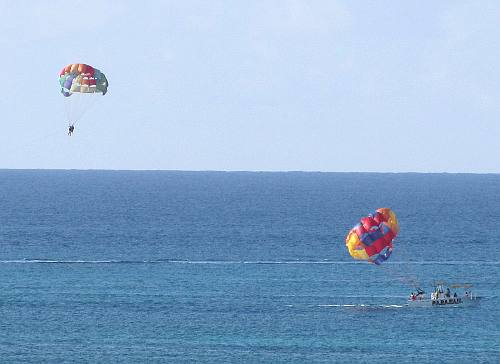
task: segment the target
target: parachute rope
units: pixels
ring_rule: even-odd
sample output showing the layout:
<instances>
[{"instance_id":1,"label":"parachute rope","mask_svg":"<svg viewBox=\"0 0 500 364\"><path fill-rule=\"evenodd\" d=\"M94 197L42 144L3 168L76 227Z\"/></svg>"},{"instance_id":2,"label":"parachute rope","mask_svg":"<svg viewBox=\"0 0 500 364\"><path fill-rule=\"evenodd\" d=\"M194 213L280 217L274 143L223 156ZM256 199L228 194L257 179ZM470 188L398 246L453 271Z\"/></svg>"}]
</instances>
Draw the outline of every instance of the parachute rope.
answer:
<instances>
[{"instance_id":1,"label":"parachute rope","mask_svg":"<svg viewBox=\"0 0 500 364\"><path fill-rule=\"evenodd\" d=\"M392 268L382 264L391 257L393 250L393 242L400 230L399 223L395 214L390 208L379 208L372 214L362 217L359 222L348 233L345 242L350 255L355 259L364 260L375 265L382 267L382 269L394 278L406 285L414 287L420 286L418 280L413 277L408 277L402 274L402 272L397 273L392 270Z\"/></svg>"}]
</instances>

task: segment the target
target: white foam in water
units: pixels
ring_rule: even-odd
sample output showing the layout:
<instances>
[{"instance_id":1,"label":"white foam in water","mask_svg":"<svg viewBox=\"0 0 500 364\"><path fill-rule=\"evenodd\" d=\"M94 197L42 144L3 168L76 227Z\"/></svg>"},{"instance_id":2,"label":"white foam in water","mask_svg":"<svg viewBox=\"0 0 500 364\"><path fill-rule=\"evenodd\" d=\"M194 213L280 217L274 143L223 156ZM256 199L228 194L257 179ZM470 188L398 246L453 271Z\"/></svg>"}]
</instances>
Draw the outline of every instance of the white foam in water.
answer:
<instances>
[{"instance_id":1,"label":"white foam in water","mask_svg":"<svg viewBox=\"0 0 500 364\"><path fill-rule=\"evenodd\" d=\"M0 263L63 263L70 264L75 263L84 264L88 264L135 263L156 264L160 263L167 264L210 264L217 265L232 264L265 265L296 264L313 265L317 264L326 265L351 265L366 264L366 262L350 261L328 261L324 260L320 261L267 261L263 260L251 261L237 260L233 261L225 260L170 260L166 259L150 260L69 260L45 259L15 259L11 260L0 260ZM385 262L384 265L461 265L465 266L470 265L500 265L500 261L398 261L394 262Z\"/></svg>"},{"instance_id":2,"label":"white foam in water","mask_svg":"<svg viewBox=\"0 0 500 364\"><path fill-rule=\"evenodd\" d=\"M24 259L20 260L0 260L0 263L26 264L32 263L32 264L36 263L51 264L101 264L120 263L120 261L108 260L64 260L42 259Z\"/></svg>"}]
</instances>

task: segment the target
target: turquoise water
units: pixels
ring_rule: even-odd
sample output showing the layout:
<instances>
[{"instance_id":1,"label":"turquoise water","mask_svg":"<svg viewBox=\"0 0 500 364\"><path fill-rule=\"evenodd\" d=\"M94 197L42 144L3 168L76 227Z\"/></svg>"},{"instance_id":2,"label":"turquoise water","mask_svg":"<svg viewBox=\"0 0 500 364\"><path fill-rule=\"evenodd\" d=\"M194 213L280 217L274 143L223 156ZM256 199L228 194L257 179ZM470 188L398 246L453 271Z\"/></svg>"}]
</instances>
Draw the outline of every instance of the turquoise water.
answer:
<instances>
[{"instance_id":1,"label":"turquoise water","mask_svg":"<svg viewBox=\"0 0 500 364\"><path fill-rule=\"evenodd\" d=\"M491 363L500 361L500 311L497 307L500 288L500 227L500 175L410 174L267 173L76 171L5 171L0 171L0 312L1 316L0 351L3 362L211 362L218 363L253 362L285 363L344 362L431 362L438 357L440 363L473 361ZM380 267L353 261L345 250L344 236L360 216L387 205L397 213L401 227L391 259ZM437 279L451 283L472 282L476 293L486 298L475 308L411 308L404 306L407 295L414 289L409 282L417 282L426 290Z\"/></svg>"}]
</instances>

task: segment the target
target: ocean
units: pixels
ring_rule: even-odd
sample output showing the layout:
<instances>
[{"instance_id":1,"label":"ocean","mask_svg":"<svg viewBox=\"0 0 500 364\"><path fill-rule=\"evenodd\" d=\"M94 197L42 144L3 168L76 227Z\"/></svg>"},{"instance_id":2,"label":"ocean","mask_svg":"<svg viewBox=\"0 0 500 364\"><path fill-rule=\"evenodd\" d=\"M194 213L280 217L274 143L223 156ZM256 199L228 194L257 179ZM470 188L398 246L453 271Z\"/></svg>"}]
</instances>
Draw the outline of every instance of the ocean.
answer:
<instances>
[{"instance_id":1,"label":"ocean","mask_svg":"<svg viewBox=\"0 0 500 364\"><path fill-rule=\"evenodd\" d=\"M500 175L442 174L320 173L124 171L0 170L0 361L7 363L81 362L100 363L387 363L392 362L447 363L500 363L500 250ZM363 216L380 207L390 207L397 214L401 227L391 258L381 266L355 261L348 254L344 241L347 232ZM483 298L477 307L443 307L415 308L404 305L415 284L429 292L436 281L473 284L472 291Z\"/></svg>"}]
</instances>

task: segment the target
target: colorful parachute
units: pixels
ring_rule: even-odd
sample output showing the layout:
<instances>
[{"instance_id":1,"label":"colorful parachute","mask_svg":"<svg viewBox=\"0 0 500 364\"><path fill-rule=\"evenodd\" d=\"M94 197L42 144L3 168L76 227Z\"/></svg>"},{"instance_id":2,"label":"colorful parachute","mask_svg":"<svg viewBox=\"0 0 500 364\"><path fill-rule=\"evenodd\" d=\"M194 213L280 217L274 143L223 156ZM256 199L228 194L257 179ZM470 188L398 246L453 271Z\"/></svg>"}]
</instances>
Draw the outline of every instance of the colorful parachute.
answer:
<instances>
[{"instance_id":1,"label":"colorful parachute","mask_svg":"<svg viewBox=\"0 0 500 364\"><path fill-rule=\"evenodd\" d=\"M361 218L359 223L350 230L346 238L346 245L351 256L355 259L366 260L378 265L388 259L392 252L393 248L392 244L393 240L399 232L399 225L395 214L390 208L378 208L375 213Z\"/></svg>"},{"instance_id":2,"label":"colorful parachute","mask_svg":"<svg viewBox=\"0 0 500 364\"><path fill-rule=\"evenodd\" d=\"M62 69L59 75L59 83L61 88L61 92L64 97L64 103L68 120L68 124L72 126L83 117L83 116L93 105L101 94L106 95L109 83L104 73L93 67L85 64L70 64Z\"/></svg>"},{"instance_id":3,"label":"colorful parachute","mask_svg":"<svg viewBox=\"0 0 500 364\"><path fill-rule=\"evenodd\" d=\"M59 82L61 86L61 92L65 97L69 97L74 93L99 93L106 94L108 86L108 82L104 73L86 64L70 64L62 69L59 75Z\"/></svg>"}]
</instances>

